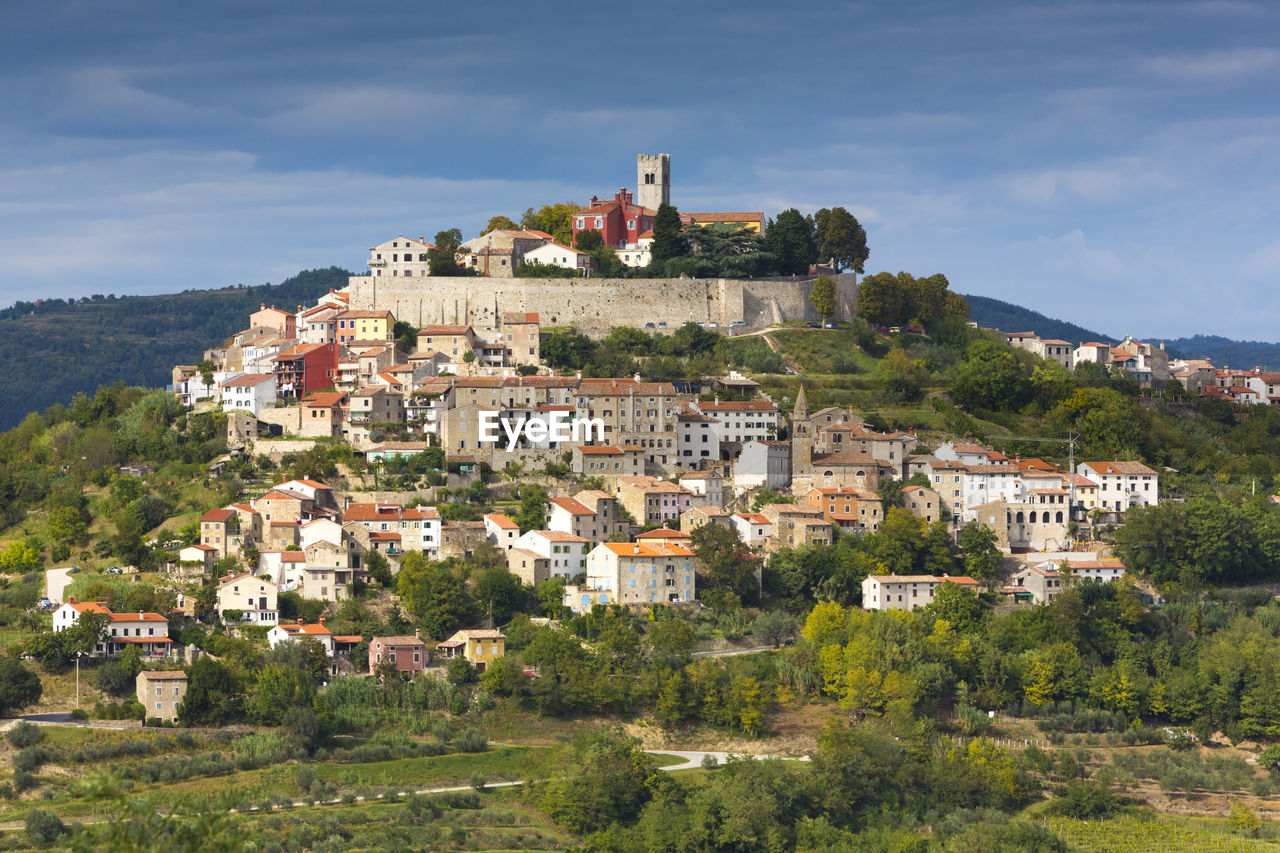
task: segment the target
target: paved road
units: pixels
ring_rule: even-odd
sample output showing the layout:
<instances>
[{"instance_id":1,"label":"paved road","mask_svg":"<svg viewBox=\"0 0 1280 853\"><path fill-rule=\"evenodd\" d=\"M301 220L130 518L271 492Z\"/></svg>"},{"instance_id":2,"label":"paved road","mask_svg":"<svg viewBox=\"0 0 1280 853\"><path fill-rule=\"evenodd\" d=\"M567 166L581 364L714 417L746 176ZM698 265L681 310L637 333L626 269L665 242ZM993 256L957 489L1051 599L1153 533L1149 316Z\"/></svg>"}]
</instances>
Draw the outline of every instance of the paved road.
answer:
<instances>
[{"instance_id":1,"label":"paved road","mask_svg":"<svg viewBox=\"0 0 1280 853\"><path fill-rule=\"evenodd\" d=\"M19 719L32 722L67 723L72 721L70 713L44 713L40 714L23 715Z\"/></svg>"},{"instance_id":2,"label":"paved road","mask_svg":"<svg viewBox=\"0 0 1280 853\"><path fill-rule=\"evenodd\" d=\"M67 587L72 583L73 579L69 574L69 567L46 570L46 596L53 602L59 604L63 603L63 596Z\"/></svg>"},{"instance_id":3,"label":"paved road","mask_svg":"<svg viewBox=\"0 0 1280 853\"><path fill-rule=\"evenodd\" d=\"M709 751L648 750L644 750L649 754L656 755L670 755L685 759L684 763L665 766L663 770L670 771L701 768L705 759L709 756L714 757L718 763L722 764L732 755L740 755L758 760L773 758L787 758L791 760L809 760L809 756L796 757L772 755L744 755L736 753Z\"/></svg>"},{"instance_id":4,"label":"paved road","mask_svg":"<svg viewBox=\"0 0 1280 853\"><path fill-rule=\"evenodd\" d=\"M690 655L694 658L731 656L755 653L774 650L774 646L770 645L740 649L730 649L714 651L695 652Z\"/></svg>"}]
</instances>

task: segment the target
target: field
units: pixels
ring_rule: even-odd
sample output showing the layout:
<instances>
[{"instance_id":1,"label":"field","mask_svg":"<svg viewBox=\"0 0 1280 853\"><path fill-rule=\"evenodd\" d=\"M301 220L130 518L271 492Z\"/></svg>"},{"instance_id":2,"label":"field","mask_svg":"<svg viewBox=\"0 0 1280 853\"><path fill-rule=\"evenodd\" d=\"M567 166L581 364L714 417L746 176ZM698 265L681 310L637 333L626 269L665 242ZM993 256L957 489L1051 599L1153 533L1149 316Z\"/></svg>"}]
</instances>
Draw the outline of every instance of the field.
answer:
<instances>
[{"instance_id":1,"label":"field","mask_svg":"<svg viewBox=\"0 0 1280 853\"><path fill-rule=\"evenodd\" d=\"M1074 848L1089 853L1134 853L1138 851L1161 851L1165 853L1246 853L1250 851L1277 850L1275 842L1229 834L1226 821L1178 818L1161 815L1136 817L1128 816L1102 821L1089 821L1064 818L1051 818L1044 822L1046 826Z\"/></svg>"}]
</instances>

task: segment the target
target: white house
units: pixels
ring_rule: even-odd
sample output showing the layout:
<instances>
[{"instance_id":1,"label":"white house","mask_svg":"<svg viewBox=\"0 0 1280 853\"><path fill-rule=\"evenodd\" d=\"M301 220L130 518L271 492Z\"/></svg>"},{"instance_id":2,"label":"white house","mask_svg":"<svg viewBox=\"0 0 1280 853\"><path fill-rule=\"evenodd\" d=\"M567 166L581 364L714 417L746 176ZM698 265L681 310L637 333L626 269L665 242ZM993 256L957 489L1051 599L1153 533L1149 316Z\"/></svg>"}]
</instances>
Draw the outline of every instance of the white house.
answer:
<instances>
[{"instance_id":1,"label":"white house","mask_svg":"<svg viewBox=\"0 0 1280 853\"><path fill-rule=\"evenodd\" d=\"M520 535L519 526L506 515L494 513L484 515L483 520L487 537L492 544L504 551L508 551L514 547Z\"/></svg>"},{"instance_id":2,"label":"white house","mask_svg":"<svg viewBox=\"0 0 1280 853\"><path fill-rule=\"evenodd\" d=\"M1098 484L1098 502L1102 509L1122 512L1132 506L1150 506L1158 504L1158 475L1154 470L1139 462L1112 461L1108 462L1084 462L1077 465L1077 473Z\"/></svg>"},{"instance_id":3,"label":"white house","mask_svg":"<svg viewBox=\"0 0 1280 853\"><path fill-rule=\"evenodd\" d=\"M292 642L296 640L314 640L324 647L327 655L332 657L334 653L333 636L331 632L324 624L325 619L321 618L320 622L316 624L305 624L300 620L296 623L282 623L275 626L266 634L270 647L274 648L282 642Z\"/></svg>"},{"instance_id":4,"label":"white house","mask_svg":"<svg viewBox=\"0 0 1280 853\"><path fill-rule=\"evenodd\" d=\"M677 464L688 467L695 467L702 461L718 461L720 457L720 434L714 427L715 422L711 417L689 408L677 415L676 429L677 435Z\"/></svg>"},{"instance_id":5,"label":"white house","mask_svg":"<svg viewBox=\"0 0 1280 853\"><path fill-rule=\"evenodd\" d=\"M248 411L256 417L263 410L275 407L277 394L277 383L275 373L259 374L246 373L224 381L219 385L222 408Z\"/></svg>"},{"instance_id":6,"label":"white house","mask_svg":"<svg viewBox=\"0 0 1280 853\"><path fill-rule=\"evenodd\" d=\"M548 243L523 253L523 262L533 262L586 272L596 268L596 259L588 253L569 247L554 243Z\"/></svg>"},{"instance_id":7,"label":"white house","mask_svg":"<svg viewBox=\"0 0 1280 853\"><path fill-rule=\"evenodd\" d=\"M713 428L722 442L734 442L743 443L755 440L770 440L776 435L778 424L778 410L774 402L761 400L722 402L717 399L711 402L697 401L691 404L695 410L713 419Z\"/></svg>"},{"instance_id":8,"label":"white house","mask_svg":"<svg viewBox=\"0 0 1280 853\"><path fill-rule=\"evenodd\" d=\"M962 577L915 575L872 575L863 580L862 587L862 607L866 610L912 610L932 603L937 588L944 583L954 583L976 591L979 583L972 578Z\"/></svg>"},{"instance_id":9,"label":"white house","mask_svg":"<svg viewBox=\"0 0 1280 853\"><path fill-rule=\"evenodd\" d=\"M765 540L773 535L774 524L767 517L758 513L737 513L730 517L730 522L734 530L736 530L744 543L754 546L763 544Z\"/></svg>"},{"instance_id":10,"label":"white house","mask_svg":"<svg viewBox=\"0 0 1280 853\"><path fill-rule=\"evenodd\" d=\"M566 532L549 530L534 530L526 533L517 540L513 547L530 551L548 559L549 563L548 568L549 576L571 578L587 569L587 553L590 543L587 539Z\"/></svg>"},{"instance_id":11,"label":"white house","mask_svg":"<svg viewBox=\"0 0 1280 853\"><path fill-rule=\"evenodd\" d=\"M93 654L115 655L129 645L137 646L142 655L150 657L167 655L172 647L168 634L168 621L161 615L149 612L115 613L102 602L79 602L72 596L53 615L53 631L59 632L71 627L86 613L98 614L107 618L106 634L95 646Z\"/></svg>"},{"instance_id":12,"label":"white house","mask_svg":"<svg viewBox=\"0 0 1280 853\"><path fill-rule=\"evenodd\" d=\"M774 490L783 490L790 486L792 478L792 459L790 443L773 440L747 441L733 467L733 480L735 492L740 493L758 487Z\"/></svg>"},{"instance_id":13,"label":"white house","mask_svg":"<svg viewBox=\"0 0 1280 853\"><path fill-rule=\"evenodd\" d=\"M259 625L275 625L278 620L278 588L275 583L254 576L248 573L240 573L227 576L219 583L217 590L217 613L223 614L231 610L241 610L241 622Z\"/></svg>"}]
</instances>

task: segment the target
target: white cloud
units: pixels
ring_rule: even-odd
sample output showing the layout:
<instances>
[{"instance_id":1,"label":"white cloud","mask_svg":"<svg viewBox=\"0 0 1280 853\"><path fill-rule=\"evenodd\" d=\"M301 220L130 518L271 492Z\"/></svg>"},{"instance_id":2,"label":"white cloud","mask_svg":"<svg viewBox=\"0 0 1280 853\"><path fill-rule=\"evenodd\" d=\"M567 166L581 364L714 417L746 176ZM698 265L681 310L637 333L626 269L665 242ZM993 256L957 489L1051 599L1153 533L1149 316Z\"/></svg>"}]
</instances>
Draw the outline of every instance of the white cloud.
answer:
<instances>
[{"instance_id":1,"label":"white cloud","mask_svg":"<svg viewBox=\"0 0 1280 853\"><path fill-rule=\"evenodd\" d=\"M1186 81L1198 81L1209 82L1245 76L1260 74L1280 66L1280 50L1269 48L1236 48L1191 55L1154 57L1143 61L1142 65L1148 71L1159 76Z\"/></svg>"}]
</instances>

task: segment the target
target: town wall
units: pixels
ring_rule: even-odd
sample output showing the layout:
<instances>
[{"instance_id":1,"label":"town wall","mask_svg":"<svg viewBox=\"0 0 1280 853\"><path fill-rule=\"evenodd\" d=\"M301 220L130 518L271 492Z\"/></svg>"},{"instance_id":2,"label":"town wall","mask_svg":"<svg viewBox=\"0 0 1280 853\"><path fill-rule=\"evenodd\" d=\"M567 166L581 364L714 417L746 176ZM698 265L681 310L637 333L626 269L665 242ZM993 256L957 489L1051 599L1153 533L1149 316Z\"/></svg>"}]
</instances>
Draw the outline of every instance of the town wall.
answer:
<instances>
[{"instance_id":1,"label":"town wall","mask_svg":"<svg viewBox=\"0 0 1280 853\"><path fill-rule=\"evenodd\" d=\"M503 311L540 312L542 326L573 325L590 336L603 337L615 324L642 327L647 323L666 323L671 330L688 321L718 324L722 328L740 320L750 331L776 322L818 320L808 298L813 279L772 279L747 281L724 279L557 279L462 277L393 278L354 275L350 280L351 308L390 310L396 318L420 327L432 323L467 323L478 329L494 329ZM837 319L850 319L857 287L855 274L837 275Z\"/></svg>"}]
</instances>

